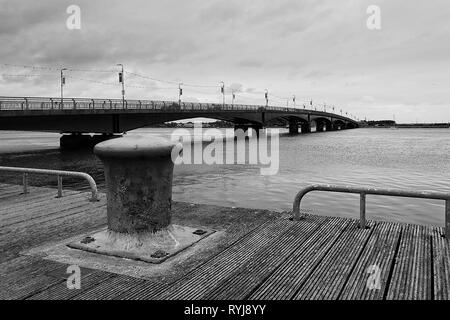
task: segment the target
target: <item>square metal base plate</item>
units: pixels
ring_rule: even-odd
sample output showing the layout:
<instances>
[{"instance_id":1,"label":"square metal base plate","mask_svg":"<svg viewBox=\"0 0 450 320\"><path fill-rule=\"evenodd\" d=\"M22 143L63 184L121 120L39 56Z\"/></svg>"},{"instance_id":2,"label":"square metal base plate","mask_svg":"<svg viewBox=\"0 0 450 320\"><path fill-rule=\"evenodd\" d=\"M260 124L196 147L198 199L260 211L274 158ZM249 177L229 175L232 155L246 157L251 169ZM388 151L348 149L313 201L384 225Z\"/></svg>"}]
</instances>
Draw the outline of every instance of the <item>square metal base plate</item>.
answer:
<instances>
[{"instance_id":1,"label":"square metal base plate","mask_svg":"<svg viewBox=\"0 0 450 320\"><path fill-rule=\"evenodd\" d=\"M190 227L177 225L171 225L168 229L154 233L150 233L135 235L122 234L110 231L105 229L96 233L85 236L67 245L70 248L77 249L99 254L141 261L158 264L173 256L215 232L214 230L202 229L198 229Z\"/></svg>"}]
</instances>

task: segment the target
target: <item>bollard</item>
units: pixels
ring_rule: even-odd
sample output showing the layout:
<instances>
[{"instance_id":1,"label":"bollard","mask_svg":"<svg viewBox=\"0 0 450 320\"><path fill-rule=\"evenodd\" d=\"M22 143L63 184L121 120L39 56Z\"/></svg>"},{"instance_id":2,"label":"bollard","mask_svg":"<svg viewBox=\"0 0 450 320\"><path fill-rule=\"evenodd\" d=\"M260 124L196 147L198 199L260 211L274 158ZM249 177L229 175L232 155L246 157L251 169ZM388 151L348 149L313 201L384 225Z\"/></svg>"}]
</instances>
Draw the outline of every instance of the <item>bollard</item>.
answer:
<instances>
[{"instance_id":1,"label":"bollard","mask_svg":"<svg viewBox=\"0 0 450 320\"><path fill-rule=\"evenodd\" d=\"M171 222L171 208L173 165L171 157L171 152L175 144L161 137L139 137L124 137L103 142L95 146L94 153L100 158L104 165L107 190L107 219L108 229L112 231L129 234L145 232L156 232L168 227Z\"/></svg>"},{"instance_id":2,"label":"bollard","mask_svg":"<svg viewBox=\"0 0 450 320\"><path fill-rule=\"evenodd\" d=\"M171 224L172 179L174 165L172 159L172 150L176 145L165 138L157 137L128 136L103 142L95 146L94 153L102 160L105 171L107 207L107 228L93 234L86 235L81 239L68 244L69 247L99 254L154 263L160 263L182 251L216 231L203 228ZM178 147L174 151L183 149Z\"/></svg>"}]
</instances>

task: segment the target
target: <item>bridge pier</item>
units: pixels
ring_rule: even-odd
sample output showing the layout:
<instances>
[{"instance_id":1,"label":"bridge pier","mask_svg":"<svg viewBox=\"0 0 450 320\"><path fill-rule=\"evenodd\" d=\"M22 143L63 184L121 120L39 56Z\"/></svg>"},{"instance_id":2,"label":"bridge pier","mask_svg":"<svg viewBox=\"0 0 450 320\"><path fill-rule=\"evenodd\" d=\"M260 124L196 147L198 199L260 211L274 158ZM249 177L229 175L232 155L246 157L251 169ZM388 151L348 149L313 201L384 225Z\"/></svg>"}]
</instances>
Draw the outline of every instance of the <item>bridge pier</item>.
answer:
<instances>
[{"instance_id":1,"label":"bridge pier","mask_svg":"<svg viewBox=\"0 0 450 320\"><path fill-rule=\"evenodd\" d=\"M293 120L290 120L289 123L289 134L294 135L299 133L298 130L298 125L297 121Z\"/></svg>"},{"instance_id":2,"label":"bridge pier","mask_svg":"<svg viewBox=\"0 0 450 320\"><path fill-rule=\"evenodd\" d=\"M311 132L311 128L310 123L302 123L301 126L301 132L302 134L306 133L310 133Z\"/></svg>"},{"instance_id":3,"label":"bridge pier","mask_svg":"<svg viewBox=\"0 0 450 320\"><path fill-rule=\"evenodd\" d=\"M104 134L91 136L90 134L73 133L71 134L63 134L60 139L60 149L64 150L85 149L92 148L97 144L104 141L115 138L119 137L122 135L108 134Z\"/></svg>"},{"instance_id":4,"label":"bridge pier","mask_svg":"<svg viewBox=\"0 0 450 320\"><path fill-rule=\"evenodd\" d=\"M316 124L316 132L321 132L325 131L324 128L325 130L324 126L325 127L323 123L319 122L317 123Z\"/></svg>"},{"instance_id":5,"label":"bridge pier","mask_svg":"<svg viewBox=\"0 0 450 320\"><path fill-rule=\"evenodd\" d=\"M241 129L242 130L245 132L246 132L250 129L252 129L256 131L256 135L259 136L259 130L263 129L263 126L258 124L235 124L234 127L234 131Z\"/></svg>"}]
</instances>

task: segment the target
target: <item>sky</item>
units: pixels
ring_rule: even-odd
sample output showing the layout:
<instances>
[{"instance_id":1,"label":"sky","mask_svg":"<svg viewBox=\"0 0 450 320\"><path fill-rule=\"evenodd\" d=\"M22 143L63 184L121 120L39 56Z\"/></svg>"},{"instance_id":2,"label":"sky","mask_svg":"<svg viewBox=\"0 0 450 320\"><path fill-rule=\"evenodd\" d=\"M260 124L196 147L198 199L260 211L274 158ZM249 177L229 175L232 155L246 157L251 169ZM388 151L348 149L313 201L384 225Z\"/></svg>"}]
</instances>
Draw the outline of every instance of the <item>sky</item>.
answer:
<instances>
[{"instance_id":1,"label":"sky","mask_svg":"<svg viewBox=\"0 0 450 320\"><path fill-rule=\"evenodd\" d=\"M250 104L265 104L264 91L269 91L269 104L293 107L292 96L296 95L296 106L300 107L311 100L316 104L332 106L361 119L395 119L398 123L417 122L450 122L450 0L421 1L417 0L206 0L129 0L125 1L107 0L0 0L0 96L60 96L60 68L66 68L65 97L121 98L121 87L118 81L118 63L124 64L126 98L178 100L178 83L183 83L183 101L221 102L220 81L225 83L226 101L231 103L231 91L235 92L235 103ZM366 10L371 4L380 7L380 29L368 29L367 22L373 15ZM66 21L73 22L72 13L65 10L73 4L80 8L80 29L69 29Z\"/></svg>"}]
</instances>

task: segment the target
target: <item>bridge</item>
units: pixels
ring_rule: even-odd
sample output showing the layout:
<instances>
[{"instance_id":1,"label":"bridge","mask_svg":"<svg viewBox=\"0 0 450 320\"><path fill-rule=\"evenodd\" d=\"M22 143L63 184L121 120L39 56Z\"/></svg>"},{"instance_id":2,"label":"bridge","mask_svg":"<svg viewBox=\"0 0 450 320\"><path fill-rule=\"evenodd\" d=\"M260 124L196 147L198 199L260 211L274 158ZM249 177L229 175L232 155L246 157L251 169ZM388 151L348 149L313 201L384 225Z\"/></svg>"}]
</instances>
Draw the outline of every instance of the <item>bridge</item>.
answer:
<instances>
[{"instance_id":1,"label":"bridge","mask_svg":"<svg viewBox=\"0 0 450 320\"><path fill-rule=\"evenodd\" d=\"M234 123L236 129L246 129L250 128L259 129L276 124L288 126L291 134L303 133L313 132L312 127L317 132L358 128L358 122L348 117L334 113L319 110L314 106L299 108L253 105L184 102L141 100L66 98L17 97L0 97L0 130L41 131L62 133L61 146L77 145L93 139L96 143L116 134L121 134L131 130L150 125L173 121L200 117L222 120ZM82 133L97 134L92 137Z\"/></svg>"}]
</instances>

